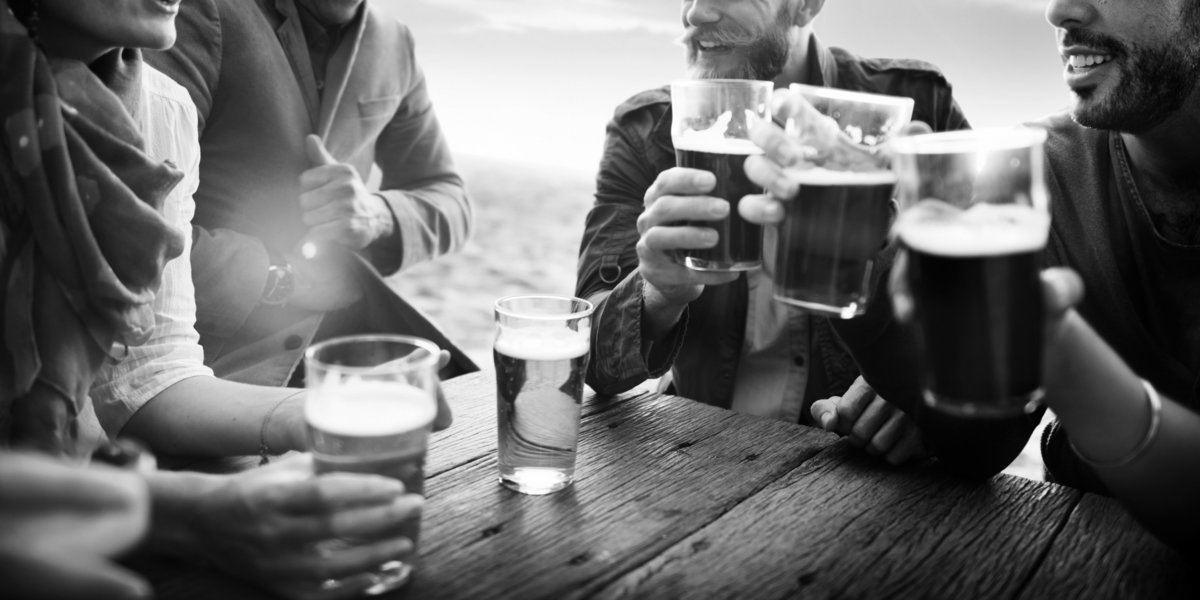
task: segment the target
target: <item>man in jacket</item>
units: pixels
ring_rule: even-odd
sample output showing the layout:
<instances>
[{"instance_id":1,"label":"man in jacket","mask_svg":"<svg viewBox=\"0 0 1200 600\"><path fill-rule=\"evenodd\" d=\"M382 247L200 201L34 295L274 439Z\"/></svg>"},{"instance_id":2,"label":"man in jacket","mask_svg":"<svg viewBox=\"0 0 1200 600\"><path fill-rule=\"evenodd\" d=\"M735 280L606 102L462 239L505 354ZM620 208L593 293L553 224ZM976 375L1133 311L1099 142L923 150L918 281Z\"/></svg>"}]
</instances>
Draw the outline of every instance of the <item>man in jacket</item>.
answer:
<instances>
[{"instance_id":1,"label":"man in jacket","mask_svg":"<svg viewBox=\"0 0 1200 600\"><path fill-rule=\"evenodd\" d=\"M361 0L194 0L181 4L178 42L170 52L152 54L148 60L187 88L199 110L202 156L192 256L198 308L197 323L207 362L220 378L268 385L299 384L303 350L315 341L339 335L370 332L411 334L430 338L454 355L443 376L474 370L474 365L380 278L462 247L471 225L471 206L437 121L408 30ZM366 187L374 165L381 175L378 192Z\"/></svg>"},{"instance_id":2,"label":"man in jacket","mask_svg":"<svg viewBox=\"0 0 1200 600\"><path fill-rule=\"evenodd\" d=\"M743 412L821 425L852 436L857 442L895 462L918 452L920 441L903 416L858 381L856 368L825 320L773 301L770 279L759 270L740 275L703 273L686 269L671 258L676 249L704 247L712 231L676 226L677 222L719 219L729 212L727 202L705 196L715 184L708 173L674 167L669 90L662 88L639 93L617 108L609 127L598 179L595 205L588 216L580 254L577 294L598 303L588 383L601 393L617 393L671 370L677 394ZM913 60L864 59L844 50L823 46L813 33L811 23L823 7L823 0L685 0L682 5L688 65L694 77L773 80L777 88L803 83L868 92L912 97L916 101L913 117L942 131L968 126L953 98L950 86L934 66ZM818 400L845 393L854 409L838 415L811 409Z\"/></svg>"}]
</instances>

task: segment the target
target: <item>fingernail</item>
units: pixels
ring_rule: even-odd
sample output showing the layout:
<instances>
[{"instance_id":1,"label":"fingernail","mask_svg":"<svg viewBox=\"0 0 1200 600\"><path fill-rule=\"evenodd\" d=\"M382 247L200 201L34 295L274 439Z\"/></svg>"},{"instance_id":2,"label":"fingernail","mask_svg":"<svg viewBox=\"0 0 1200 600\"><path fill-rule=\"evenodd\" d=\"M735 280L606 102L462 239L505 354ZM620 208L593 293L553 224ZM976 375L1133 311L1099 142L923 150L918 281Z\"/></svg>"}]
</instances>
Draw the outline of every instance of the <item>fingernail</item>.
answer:
<instances>
[{"instance_id":1,"label":"fingernail","mask_svg":"<svg viewBox=\"0 0 1200 600\"><path fill-rule=\"evenodd\" d=\"M715 176L709 172L700 172L695 175L693 181L695 186L703 188L709 188L715 185Z\"/></svg>"},{"instance_id":2,"label":"fingernail","mask_svg":"<svg viewBox=\"0 0 1200 600\"><path fill-rule=\"evenodd\" d=\"M765 215L770 221L780 221L785 217L783 206L776 201L772 200L771 199L764 209Z\"/></svg>"},{"instance_id":3,"label":"fingernail","mask_svg":"<svg viewBox=\"0 0 1200 600\"><path fill-rule=\"evenodd\" d=\"M834 420L831 414L826 414L821 417L821 424L822 428L827 430L831 430L833 425Z\"/></svg>"},{"instance_id":4,"label":"fingernail","mask_svg":"<svg viewBox=\"0 0 1200 600\"><path fill-rule=\"evenodd\" d=\"M710 207L710 211L713 216L719 217L723 217L727 215L729 211L729 203L722 201L711 203Z\"/></svg>"}]
</instances>

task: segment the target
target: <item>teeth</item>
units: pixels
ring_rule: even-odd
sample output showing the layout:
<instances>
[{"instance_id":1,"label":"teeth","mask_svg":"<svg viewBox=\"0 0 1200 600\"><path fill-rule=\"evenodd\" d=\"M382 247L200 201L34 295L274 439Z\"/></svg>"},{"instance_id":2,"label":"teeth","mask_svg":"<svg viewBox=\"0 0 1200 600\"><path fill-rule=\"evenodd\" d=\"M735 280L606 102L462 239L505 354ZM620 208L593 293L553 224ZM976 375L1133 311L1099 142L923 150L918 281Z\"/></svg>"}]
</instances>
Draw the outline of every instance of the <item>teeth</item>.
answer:
<instances>
[{"instance_id":1,"label":"teeth","mask_svg":"<svg viewBox=\"0 0 1200 600\"><path fill-rule=\"evenodd\" d=\"M707 50L716 48L721 46L716 43L712 42L702 41L698 45L703 49Z\"/></svg>"},{"instance_id":2,"label":"teeth","mask_svg":"<svg viewBox=\"0 0 1200 600\"><path fill-rule=\"evenodd\" d=\"M1102 64L1111 60L1112 56L1100 55L1073 55L1068 58L1068 64L1073 68L1081 68L1094 66Z\"/></svg>"}]
</instances>

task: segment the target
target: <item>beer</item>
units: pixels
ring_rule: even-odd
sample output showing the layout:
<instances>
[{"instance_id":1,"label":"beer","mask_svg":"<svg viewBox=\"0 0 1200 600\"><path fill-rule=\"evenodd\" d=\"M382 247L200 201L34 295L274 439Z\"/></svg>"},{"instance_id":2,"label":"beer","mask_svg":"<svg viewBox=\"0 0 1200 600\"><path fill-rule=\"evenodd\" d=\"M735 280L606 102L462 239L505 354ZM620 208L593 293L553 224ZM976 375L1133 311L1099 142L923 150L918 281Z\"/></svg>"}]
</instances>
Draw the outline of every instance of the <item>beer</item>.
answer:
<instances>
[{"instance_id":1,"label":"beer","mask_svg":"<svg viewBox=\"0 0 1200 600\"><path fill-rule=\"evenodd\" d=\"M762 226L746 222L738 214L738 206L742 196L761 193L761 189L750 181L743 170L747 156L763 153L761 149L746 139L712 137L708 132L688 132L678 136L674 141L676 152L677 166L709 171L716 175L716 187L709 195L727 200L730 206L729 215L718 221L697 221L687 223L692 226L715 229L718 235L718 243L711 248L682 250L686 267L698 270L711 270L736 271L753 269L761 266L762 250Z\"/></svg>"},{"instance_id":2,"label":"beer","mask_svg":"<svg viewBox=\"0 0 1200 600\"><path fill-rule=\"evenodd\" d=\"M785 204L785 219L779 227L773 280L776 300L848 319L865 311L873 259L885 243L891 216L891 198L896 176L889 171L857 172L811 168L790 170L788 176L800 184L798 196Z\"/></svg>"},{"instance_id":3,"label":"beer","mask_svg":"<svg viewBox=\"0 0 1200 600\"><path fill-rule=\"evenodd\" d=\"M897 223L897 233L909 251L908 278L915 309L915 331L926 371L926 402L941 411L964 416L1016 416L1033 409L1041 396L1044 313L1039 273L1040 255L1048 236L1049 218L1046 213L1021 204L977 204L963 210L935 200L925 200L904 213Z\"/></svg>"},{"instance_id":4,"label":"beer","mask_svg":"<svg viewBox=\"0 0 1200 600\"><path fill-rule=\"evenodd\" d=\"M501 483L523 493L544 494L559 490L572 482L574 475L582 397L590 341L588 329L574 330L560 326L502 327L494 345L494 359L497 376L498 438L498 458Z\"/></svg>"},{"instance_id":5,"label":"beer","mask_svg":"<svg viewBox=\"0 0 1200 600\"><path fill-rule=\"evenodd\" d=\"M436 402L430 398L428 392L401 382L360 381L339 385L312 389L305 406L312 452L317 473L342 472L373 474L400 479L408 493L423 494L423 472L428 438L436 412ZM381 566L379 576L382 583L407 579L412 565L393 561ZM420 516L415 516L401 528L399 534L417 544L420 527Z\"/></svg>"}]
</instances>

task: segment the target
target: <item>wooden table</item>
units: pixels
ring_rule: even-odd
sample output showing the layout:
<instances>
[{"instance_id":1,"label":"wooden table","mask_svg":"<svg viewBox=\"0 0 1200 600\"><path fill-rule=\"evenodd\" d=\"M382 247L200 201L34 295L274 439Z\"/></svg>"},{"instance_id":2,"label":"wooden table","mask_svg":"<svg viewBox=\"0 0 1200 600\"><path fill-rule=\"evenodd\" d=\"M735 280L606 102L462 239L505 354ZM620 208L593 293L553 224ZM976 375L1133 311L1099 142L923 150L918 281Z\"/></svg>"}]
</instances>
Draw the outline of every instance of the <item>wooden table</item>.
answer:
<instances>
[{"instance_id":1,"label":"wooden table","mask_svg":"<svg viewBox=\"0 0 1200 600\"><path fill-rule=\"evenodd\" d=\"M550 496L526 496L504 489L497 483L494 376L489 371L461 377L445 384L456 416L452 429L434 436L427 465L427 492L418 575L406 588L390 596L398 599L719 598L1200 598L1198 567L1148 535L1115 501L1060 486L1001 475L981 484L948 478L933 464L894 469L820 430L733 413L676 397L651 394L585 400L576 483L565 491ZM222 597L249 596L253 592L217 577L192 574L159 582L158 597L201 597L205 588Z\"/></svg>"}]
</instances>

